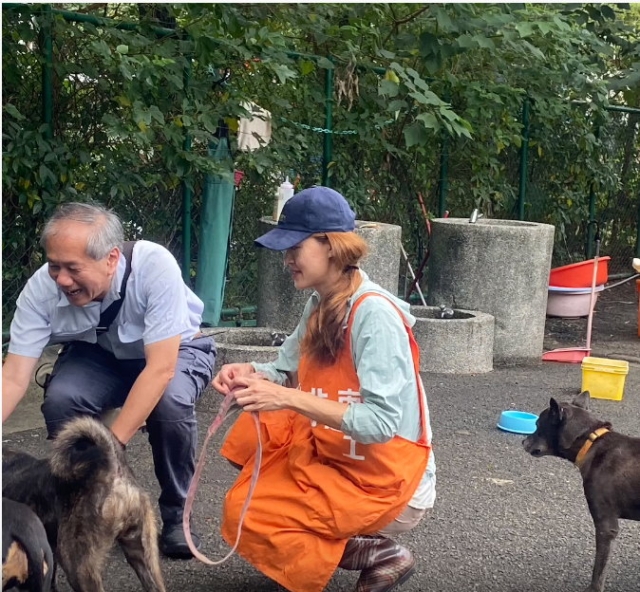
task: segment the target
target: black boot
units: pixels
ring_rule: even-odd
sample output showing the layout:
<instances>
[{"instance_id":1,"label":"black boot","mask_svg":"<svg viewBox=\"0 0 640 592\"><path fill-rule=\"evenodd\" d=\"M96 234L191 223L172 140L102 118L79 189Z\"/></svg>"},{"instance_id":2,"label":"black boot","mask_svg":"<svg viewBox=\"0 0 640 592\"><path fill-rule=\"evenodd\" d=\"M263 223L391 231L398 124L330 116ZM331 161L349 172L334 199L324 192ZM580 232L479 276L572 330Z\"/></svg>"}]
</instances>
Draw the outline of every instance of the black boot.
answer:
<instances>
[{"instance_id":1,"label":"black boot","mask_svg":"<svg viewBox=\"0 0 640 592\"><path fill-rule=\"evenodd\" d=\"M353 570L361 570L361 574L356 586L355 592L389 592L409 579L415 571L415 559L409 550L387 538L361 535L351 538L348 542L339 565L342 569Z\"/></svg>"},{"instance_id":2,"label":"black boot","mask_svg":"<svg viewBox=\"0 0 640 592\"><path fill-rule=\"evenodd\" d=\"M160 551L167 557L175 559L191 559L193 555L188 545L184 534L182 522L177 523L164 523L160 537L159 546ZM201 544L199 535L191 531L192 539L196 549L199 550Z\"/></svg>"}]
</instances>

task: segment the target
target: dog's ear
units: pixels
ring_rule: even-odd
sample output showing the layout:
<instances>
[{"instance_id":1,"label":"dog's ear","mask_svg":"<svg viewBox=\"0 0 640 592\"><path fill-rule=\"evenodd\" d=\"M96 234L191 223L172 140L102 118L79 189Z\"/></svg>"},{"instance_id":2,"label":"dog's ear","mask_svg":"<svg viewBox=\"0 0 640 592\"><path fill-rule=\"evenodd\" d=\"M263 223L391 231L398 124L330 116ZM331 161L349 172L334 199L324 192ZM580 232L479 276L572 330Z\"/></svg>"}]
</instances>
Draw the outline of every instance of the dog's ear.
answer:
<instances>
[{"instance_id":1,"label":"dog's ear","mask_svg":"<svg viewBox=\"0 0 640 592\"><path fill-rule=\"evenodd\" d=\"M589 391L584 391L572 398L571 404L581 408L587 410L589 409L590 395Z\"/></svg>"},{"instance_id":2,"label":"dog's ear","mask_svg":"<svg viewBox=\"0 0 640 592\"><path fill-rule=\"evenodd\" d=\"M565 411L561 405L551 396L549 407L551 420L555 422L560 423L564 420L565 416Z\"/></svg>"}]
</instances>

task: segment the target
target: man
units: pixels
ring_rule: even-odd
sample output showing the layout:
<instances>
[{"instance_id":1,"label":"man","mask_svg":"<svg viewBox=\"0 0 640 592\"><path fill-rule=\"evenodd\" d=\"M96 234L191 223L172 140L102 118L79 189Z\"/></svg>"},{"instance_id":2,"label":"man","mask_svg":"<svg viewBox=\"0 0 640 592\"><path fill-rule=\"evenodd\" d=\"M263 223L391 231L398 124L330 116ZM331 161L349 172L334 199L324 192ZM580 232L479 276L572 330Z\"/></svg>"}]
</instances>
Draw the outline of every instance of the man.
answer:
<instances>
[{"instance_id":1,"label":"man","mask_svg":"<svg viewBox=\"0 0 640 592\"><path fill-rule=\"evenodd\" d=\"M121 221L114 213L97 204L70 203L60 206L45 226L41 239L48 260L28 281L18 299L2 379L3 422L13 411L26 392L39 357L46 345L60 343L64 345L46 385L42 410L51 439L66 421L79 414L99 415L103 410L123 407L110 429L124 446L145 422L154 459L155 472L161 488L159 503L163 526L159 547L167 557L191 558L182 529L183 510L189 483L194 473L197 438L195 403L212 378L216 350L213 339L199 334L203 302L183 283L177 261L168 250L152 242L142 241L135 243L129 262L123 252L124 236ZM109 324L112 304L120 309Z\"/></svg>"}]
</instances>

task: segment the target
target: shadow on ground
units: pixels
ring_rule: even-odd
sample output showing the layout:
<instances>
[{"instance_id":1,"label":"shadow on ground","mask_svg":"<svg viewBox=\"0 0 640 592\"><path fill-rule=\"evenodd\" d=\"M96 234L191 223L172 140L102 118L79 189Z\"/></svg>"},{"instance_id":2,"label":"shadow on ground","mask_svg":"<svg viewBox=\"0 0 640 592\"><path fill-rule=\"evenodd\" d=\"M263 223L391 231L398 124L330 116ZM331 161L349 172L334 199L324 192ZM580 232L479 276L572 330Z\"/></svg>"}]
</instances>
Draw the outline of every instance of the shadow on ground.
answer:
<instances>
[{"instance_id":1,"label":"shadow on ground","mask_svg":"<svg viewBox=\"0 0 640 592\"><path fill-rule=\"evenodd\" d=\"M594 552L594 534L577 469L564 460L549 458L535 459L523 453L521 437L495 429L500 410L512 408L539 413L547 404L550 396L565 400L581 389L581 365L541 362L527 367L499 368L490 373L472 376L424 375L431 410L438 471L438 498L430 517L401 541L413 550L418 562L417 573L402 589L407 591L470 592L582 592L589 582ZM637 335L637 300L630 284L604 292L598 303L592 343L594 355L616 357L631 361L623 401L593 400L594 413L612 421L615 430L640 437L640 339ZM195 562L162 561L168 591L213 592L266 592L282 590L236 556L217 569ZM229 550L219 536L219 514L224 492L234 479L234 471L216 456L221 436L212 444L196 502L194 523L203 536L203 551L212 558L220 558ZM610 564L606 592L632 592L639 589L640 558L640 523L624 521ZM586 319L566 320L548 319L545 349L582 345L586 334ZM155 497L158 493L149 447L143 434L138 434L128 447L128 458L139 480ZM126 592L142 589L121 555L114 550L105 573L105 589ZM49 448L41 427L4 434L3 445L17 447L40 456ZM327 590L331 592L353 590L356 574L338 570ZM201 412L199 416L202 438L214 416ZM60 592L70 590L61 577Z\"/></svg>"}]
</instances>

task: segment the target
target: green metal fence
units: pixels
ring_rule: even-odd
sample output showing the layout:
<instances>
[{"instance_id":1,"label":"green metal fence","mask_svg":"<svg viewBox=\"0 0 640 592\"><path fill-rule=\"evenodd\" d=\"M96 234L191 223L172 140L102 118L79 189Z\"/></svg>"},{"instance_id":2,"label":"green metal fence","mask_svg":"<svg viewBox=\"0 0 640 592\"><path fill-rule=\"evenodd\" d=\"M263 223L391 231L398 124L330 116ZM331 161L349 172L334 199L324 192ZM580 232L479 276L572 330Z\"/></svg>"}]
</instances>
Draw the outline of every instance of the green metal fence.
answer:
<instances>
[{"instance_id":1,"label":"green metal fence","mask_svg":"<svg viewBox=\"0 0 640 592\"><path fill-rule=\"evenodd\" d=\"M612 190L602 191L596 175L588 182L574 182L570 166L580 166L580 142L570 127L559 121L557 138L539 138L537 105L526 98L510 114L522 123L522 147L507 149L486 164L487 174L495 174L495 186L490 195L478 194L470 164L483 150L482 139L467 140L434 134L431 148L418 163L414 158L387 164L382 153L374 157L359 150L362 139L348 125L358 114L335 101L335 68L323 67L314 81L316 94L325 98L310 105L304 119L272 107L274 138L265 150L278 151L278 137L296 135L306 148L282 167L299 178L302 187L319 182L341 190L354 206L360 218L398 224L403 227L403 241L414 269L423 258L427 243L426 224L416 195L423 195L429 215L467 217L476 206L487 216L553 223L557 229L553 264L558 265L593 256L592 222L598 222L602 232L601 254L611 256L610 272L631 274L630 257L640 256L640 108L610 107L608 119L593 123L593 132L601 141L601 158L621 163ZM105 200L116 208L126 224L131 238L145 238L166 244L182 263L184 280L192 283L196 260L208 254L199 252L197 235L202 178L183 179L180 185L169 187L160 183L129 200ZM225 305L224 322L250 323L256 308L257 264L253 240L258 234L258 218L270 214L278 179L258 175L248 168L236 195ZM42 81L41 101L45 138L52 138L56 108L56 82L52 73L56 56L51 38L56 16L68 22L90 22L97 26L131 29L139 26L51 8L3 4L3 10L40 11L42 42L41 71L32 73ZM3 244L3 327L6 331L18 294L27 278L43 260L34 240L25 240L23 245ZM17 204L4 203L4 223L24 227L24 234L36 234L44 221L44 211L26 220ZM384 74L384 69L358 65L363 80ZM566 157L567 167L563 174L550 173L549 163ZM186 92L191 81L191 56L185 56L183 72ZM325 58L290 52L290 57L315 61L327 65ZM175 30L156 27L151 32L161 38L176 34ZM68 40L68 50L83 42L78 36ZM184 149L191 150L191 138L184 136ZM238 155L236 167L243 168L243 155ZM147 167L160 166L152 158ZM88 103L75 108L96 108Z\"/></svg>"}]
</instances>

